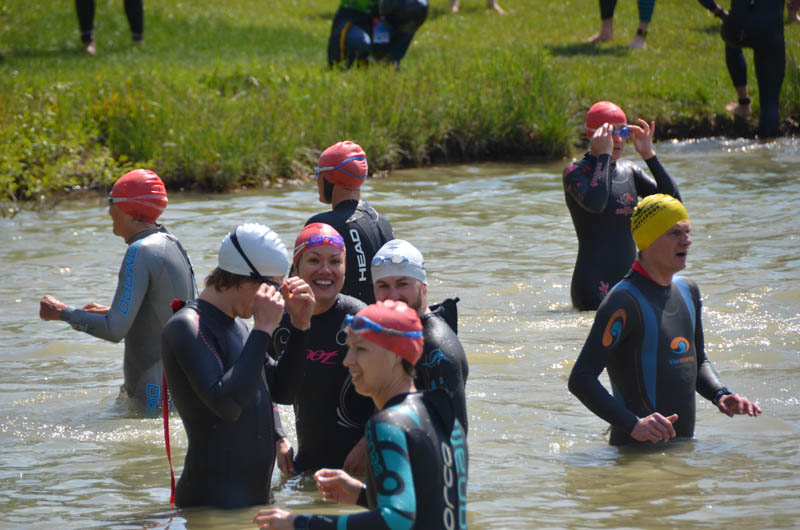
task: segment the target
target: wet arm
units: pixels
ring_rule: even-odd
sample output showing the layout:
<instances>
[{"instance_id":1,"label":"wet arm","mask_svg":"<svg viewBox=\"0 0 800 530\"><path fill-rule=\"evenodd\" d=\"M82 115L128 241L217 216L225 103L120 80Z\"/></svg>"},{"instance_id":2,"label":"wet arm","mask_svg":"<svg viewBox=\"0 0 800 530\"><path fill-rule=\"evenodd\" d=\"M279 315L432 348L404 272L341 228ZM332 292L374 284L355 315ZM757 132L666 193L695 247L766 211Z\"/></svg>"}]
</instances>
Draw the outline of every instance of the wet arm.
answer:
<instances>
[{"instance_id":1,"label":"wet arm","mask_svg":"<svg viewBox=\"0 0 800 530\"><path fill-rule=\"evenodd\" d=\"M566 191L582 208L593 213L600 213L605 209L610 194L611 184L611 164L610 155L602 154L598 157L588 154L583 160L569 165L565 168L563 175L563 184Z\"/></svg>"},{"instance_id":2,"label":"wet arm","mask_svg":"<svg viewBox=\"0 0 800 530\"><path fill-rule=\"evenodd\" d=\"M632 316L638 314L638 310L629 303L629 296L624 293L614 293L612 299L607 299L598 311L593 326L581 352L571 372L568 384L569 390L591 411L610 424L631 433L638 420L635 414L628 410L621 401L616 400L599 381L599 376L606 367L612 356L619 353L620 346L635 327L638 320ZM604 335L607 329L612 331L608 346L604 345ZM616 311L622 307L626 310L628 317L620 319Z\"/></svg>"},{"instance_id":3,"label":"wet arm","mask_svg":"<svg viewBox=\"0 0 800 530\"><path fill-rule=\"evenodd\" d=\"M118 285L111 305L107 313L103 314L90 313L86 311L68 306L61 311L60 319L67 322L75 329L108 341L119 342L125 337L134 322L148 290L150 280L148 262L148 256L140 251L140 247L135 244L128 247L118 274Z\"/></svg>"}]
</instances>

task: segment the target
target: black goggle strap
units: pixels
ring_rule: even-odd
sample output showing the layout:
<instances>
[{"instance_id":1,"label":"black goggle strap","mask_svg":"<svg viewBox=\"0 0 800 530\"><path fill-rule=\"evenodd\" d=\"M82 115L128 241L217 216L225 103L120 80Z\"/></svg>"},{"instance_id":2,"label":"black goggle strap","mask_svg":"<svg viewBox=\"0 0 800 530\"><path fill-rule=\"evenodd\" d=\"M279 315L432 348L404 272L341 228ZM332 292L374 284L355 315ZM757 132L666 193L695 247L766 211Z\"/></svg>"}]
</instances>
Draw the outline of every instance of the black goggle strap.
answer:
<instances>
[{"instance_id":1,"label":"black goggle strap","mask_svg":"<svg viewBox=\"0 0 800 530\"><path fill-rule=\"evenodd\" d=\"M265 279L258 271L251 262L243 251L239 243L236 234L235 230L230 236L231 241L236 249L249 267L252 272L249 276L261 282L265 282Z\"/></svg>"}]
</instances>

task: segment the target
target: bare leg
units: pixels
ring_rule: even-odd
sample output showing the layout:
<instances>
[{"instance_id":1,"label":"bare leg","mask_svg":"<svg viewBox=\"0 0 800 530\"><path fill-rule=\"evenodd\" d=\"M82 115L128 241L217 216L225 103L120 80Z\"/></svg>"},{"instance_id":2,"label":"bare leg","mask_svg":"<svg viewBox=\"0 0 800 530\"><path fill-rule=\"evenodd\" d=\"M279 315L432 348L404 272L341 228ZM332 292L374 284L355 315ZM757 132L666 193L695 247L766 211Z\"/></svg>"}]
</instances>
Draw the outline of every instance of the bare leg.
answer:
<instances>
[{"instance_id":1,"label":"bare leg","mask_svg":"<svg viewBox=\"0 0 800 530\"><path fill-rule=\"evenodd\" d=\"M490 9L493 9L500 14L504 14L505 12L496 0L487 0L487 4Z\"/></svg>"},{"instance_id":2,"label":"bare leg","mask_svg":"<svg viewBox=\"0 0 800 530\"><path fill-rule=\"evenodd\" d=\"M586 40L586 42L593 43L609 41L613 40L613 18L602 19L601 31L597 34L593 35Z\"/></svg>"},{"instance_id":3,"label":"bare leg","mask_svg":"<svg viewBox=\"0 0 800 530\"><path fill-rule=\"evenodd\" d=\"M451 0L451 2L450 7L451 11L455 13L459 11L459 0Z\"/></svg>"},{"instance_id":4,"label":"bare leg","mask_svg":"<svg viewBox=\"0 0 800 530\"><path fill-rule=\"evenodd\" d=\"M731 102L726 105L726 110L738 117L746 118L752 115L752 113L747 85L735 87L738 97L738 101Z\"/></svg>"},{"instance_id":5,"label":"bare leg","mask_svg":"<svg viewBox=\"0 0 800 530\"><path fill-rule=\"evenodd\" d=\"M650 23L642 22L640 21L636 34L634 38L631 42L628 47L635 49L642 49L646 48L646 41L647 29Z\"/></svg>"}]
</instances>

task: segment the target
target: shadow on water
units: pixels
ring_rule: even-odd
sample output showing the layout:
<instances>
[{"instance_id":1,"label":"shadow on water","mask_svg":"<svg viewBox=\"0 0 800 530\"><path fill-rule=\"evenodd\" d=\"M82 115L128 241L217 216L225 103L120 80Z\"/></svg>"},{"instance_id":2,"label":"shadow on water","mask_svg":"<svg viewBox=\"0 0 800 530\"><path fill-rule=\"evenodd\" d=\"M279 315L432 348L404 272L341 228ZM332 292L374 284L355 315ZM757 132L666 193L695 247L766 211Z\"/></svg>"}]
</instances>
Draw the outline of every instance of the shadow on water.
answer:
<instances>
[{"instance_id":1,"label":"shadow on water","mask_svg":"<svg viewBox=\"0 0 800 530\"><path fill-rule=\"evenodd\" d=\"M570 57L578 55L613 56L623 56L628 54L630 50L625 45L606 46L602 46L592 43L585 43L576 43L560 45L545 45L544 47L551 54L557 56Z\"/></svg>"}]
</instances>

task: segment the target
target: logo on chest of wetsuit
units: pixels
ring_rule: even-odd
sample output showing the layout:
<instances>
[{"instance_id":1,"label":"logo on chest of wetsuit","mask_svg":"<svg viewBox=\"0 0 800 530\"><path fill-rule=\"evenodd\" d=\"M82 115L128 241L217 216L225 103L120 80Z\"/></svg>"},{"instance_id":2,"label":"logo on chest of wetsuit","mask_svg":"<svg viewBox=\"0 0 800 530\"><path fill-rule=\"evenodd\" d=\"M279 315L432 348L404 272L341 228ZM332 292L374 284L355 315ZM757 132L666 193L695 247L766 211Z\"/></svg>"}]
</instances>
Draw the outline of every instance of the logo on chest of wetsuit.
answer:
<instances>
[{"instance_id":1,"label":"logo on chest of wetsuit","mask_svg":"<svg viewBox=\"0 0 800 530\"><path fill-rule=\"evenodd\" d=\"M354 229L350 229L350 234L352 242L353 242L356 255L359 273L358 281L364 282L367 281L366 273L367 271L367 262L366 257L363 251L358 231Z\"/></svg>"},{"instance_id":2,"label":"logo on chest of wetsuit","mask_svg":"<svg viewBox=\"0 0 800 530\"><path fill-rule=\"evenodd\" d=\"M621 207L616 209L615 212L617 214L628 215L632 215L635 206L637 201L631 194L626 192L621 197L617 198L617 202Z\"/></svg>"},{"instance_id":3,"label":"logo on chest of wetsuit","mask_svg":"<svg viewBox=\"0 0 800 530\"><path fill-rule=\"evenodd\" d=\"M338 350L327 352L323 350L307 350L306 355L306 359L312 361L317 362L321 364L333 365L337 364L336 362L336 358L339 352Z\"/></svg>"},{"instance_id":4,"label":"logo on chest of wetsuit","mask_svg":"<svg viewBox=\"0 0 800 530\"><path fill-rule=\"evenodd\" d=\"M670 343L670 350L674 355L683 356L677 359L674 358L669 360L670 365L678 365L691 362L695 362L695 358L694 355L685 355L689 353L690 346L689 341L683 337L675 337Z\"/></svg>"}]
</instances>

